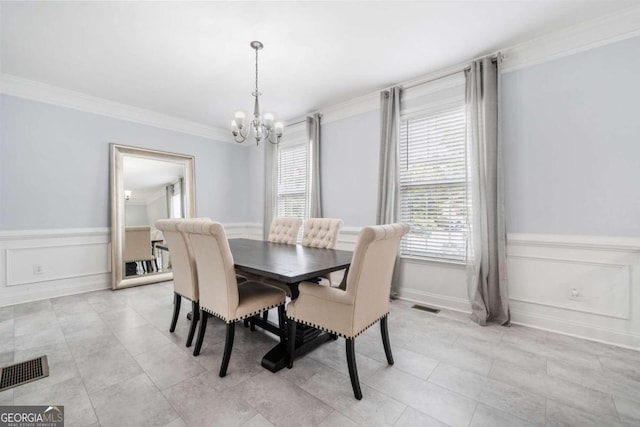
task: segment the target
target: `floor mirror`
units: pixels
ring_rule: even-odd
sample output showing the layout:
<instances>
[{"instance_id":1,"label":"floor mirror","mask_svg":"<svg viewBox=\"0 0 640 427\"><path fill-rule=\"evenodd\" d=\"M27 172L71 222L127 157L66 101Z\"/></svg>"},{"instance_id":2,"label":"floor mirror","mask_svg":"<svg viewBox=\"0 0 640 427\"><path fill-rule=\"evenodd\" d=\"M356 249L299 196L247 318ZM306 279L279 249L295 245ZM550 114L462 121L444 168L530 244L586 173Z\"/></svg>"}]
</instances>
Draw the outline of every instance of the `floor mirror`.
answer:
<instances>
[{"instance_id":1,"label":"floor mirror","mask_svg":"<svg viewBox=\"0 0 640 427\"><path fill-rule=\"evenodd\" d=\"M111 231L112 261L112 288L117 289L172 280L171 257L161 232L155 228L155 223L158 219L169 218L190 218L195 215L194 160L193 156L111 144Z\"/></svg>"}]
</instances>

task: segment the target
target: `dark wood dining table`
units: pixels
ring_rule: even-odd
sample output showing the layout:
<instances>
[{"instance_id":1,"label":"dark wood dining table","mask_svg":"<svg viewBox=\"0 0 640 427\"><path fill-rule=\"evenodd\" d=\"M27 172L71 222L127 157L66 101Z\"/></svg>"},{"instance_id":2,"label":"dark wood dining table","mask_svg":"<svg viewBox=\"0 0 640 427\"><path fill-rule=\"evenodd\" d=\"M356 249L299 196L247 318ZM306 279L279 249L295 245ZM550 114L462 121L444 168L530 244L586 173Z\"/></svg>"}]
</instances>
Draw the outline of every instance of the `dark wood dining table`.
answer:
<instances>
[{"instance_id":1,"label":"dark wood dining table","mask_svg":"<svg viewBox=\"0 0 640 427\"><path fill-rule=\"evenodd\" d=\"M236 271L241 274L245 272L277 280L288 285L292 291L293 299L298 295L297 284L303 281L308 281L328 273L349 268L352 257L352 252L343 250L314 248L297 245L281 244L249 239L229 239L229 244L234 260ZM296 344L296 356L301 355L310 351L319 345L336 337L311 327L299 327L297 331ZM271 371L275 372L283 368L286 362L286 346L278 344L265 355L262 360L262 366ZM279 331L276 325L257 317L253 320L257 325L275 333L284 333Z\"/></svg>"}]
</instances>

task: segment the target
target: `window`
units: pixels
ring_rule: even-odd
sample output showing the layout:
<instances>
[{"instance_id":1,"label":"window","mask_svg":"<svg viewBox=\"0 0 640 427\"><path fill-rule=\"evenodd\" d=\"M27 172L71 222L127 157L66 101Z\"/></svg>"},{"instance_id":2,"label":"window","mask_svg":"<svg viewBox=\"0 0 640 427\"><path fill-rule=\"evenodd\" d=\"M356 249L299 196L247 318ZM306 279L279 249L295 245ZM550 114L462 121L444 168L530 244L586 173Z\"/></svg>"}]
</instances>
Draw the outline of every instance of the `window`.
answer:
<instances>
[{"instance_id":1,"label":"window","mask_svg":"<svg viewBox=\"0 0 640 427\"><path fill-rule=\"evenodd\" d=\"M438 102L423 106L423 110L401 115L399 148L400 148L399 170L400 190L400 221L411 225L411 231L406 235L401 244L401 255L463 262L466 258L467 214L466 176L466 153L465 149L466 125L463 85L454 90L447 88L448 95L440 98ZM426 95L425 99L434 97ZM451 93L457 94L450 98Z\"/></svg>"},{"instance_id":2,"label":"window","mask_svg":"<svg viewBox=\"0 0 640 427\"><path fill-rule=\"evenodd\" d=\"M293 143L285 145L280 145L277 151L278 155L277 160L276 207L276 217L291 217L306 218L307 214L307 187L308 165L308 152L307 145L303 143Z\"/></svg>"}]
</instances>

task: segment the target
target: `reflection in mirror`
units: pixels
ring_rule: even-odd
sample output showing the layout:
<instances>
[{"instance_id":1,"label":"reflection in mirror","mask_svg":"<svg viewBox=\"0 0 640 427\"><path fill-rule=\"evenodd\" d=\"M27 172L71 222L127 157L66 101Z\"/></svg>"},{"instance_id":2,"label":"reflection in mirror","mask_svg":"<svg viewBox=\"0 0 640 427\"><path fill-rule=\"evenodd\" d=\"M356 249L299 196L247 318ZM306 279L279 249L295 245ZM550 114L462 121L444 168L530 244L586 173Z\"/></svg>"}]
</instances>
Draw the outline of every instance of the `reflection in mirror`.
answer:
<instances>
[{"instance_id":1,"label":"reflection in mirror","mask_svg":"<svg viewBox=\"0 0 640 427\"><path fill-rule=\"evenodd\" d=\"M166 249L162 233L153 226L158 219L169 218L188 218L194 215L193 157L182 155L115 145L112 145L111 191L112 213L112 272L114 289L168 280L172 280L170 255Z\"/></svg>"},{"instance_id":2,"label":"reflection in mirror","mask_svg":"<svg viewBox=\"0 0 640 427\"><path fill-rule=\"evenodd\" d=\"M164 239L161 232L153 226L158 219L172 218L183 218L185 210L184 191L184 168L182 164L144 158L124 157L123 162L125 205L125 233L124 246L125 276L136 276L146 274L155 274L171 271L170 255L162 249Z\"/></svg>"}]
</instances>

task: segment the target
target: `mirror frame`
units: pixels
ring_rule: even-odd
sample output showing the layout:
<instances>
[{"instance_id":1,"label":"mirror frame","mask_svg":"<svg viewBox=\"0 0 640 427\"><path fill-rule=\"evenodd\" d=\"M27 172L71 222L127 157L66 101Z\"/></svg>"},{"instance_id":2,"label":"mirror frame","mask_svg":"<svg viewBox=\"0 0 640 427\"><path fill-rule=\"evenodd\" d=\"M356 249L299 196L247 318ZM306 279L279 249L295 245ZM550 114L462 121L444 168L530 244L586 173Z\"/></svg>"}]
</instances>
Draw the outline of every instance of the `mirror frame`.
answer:
<instances>
[{"instance_id":1,"label":"mirror frame","mask_svg":"<svg viewBox=\"0 0 640 427\"><path fill-rule=\"evenodd\" d=\"M124 252L125 200L123 166L125 157L133 157L177 163L184 165L185 217L190 218L195 217L195 177L194 166L195 160L194 156L114 144L110 144L111 149L110 158L111 162L110 173L110 200L111 222L112 286L113 290L172 280L173 272L161 273L128 278L124 274Z\"/></svg>"}]
</instances>

